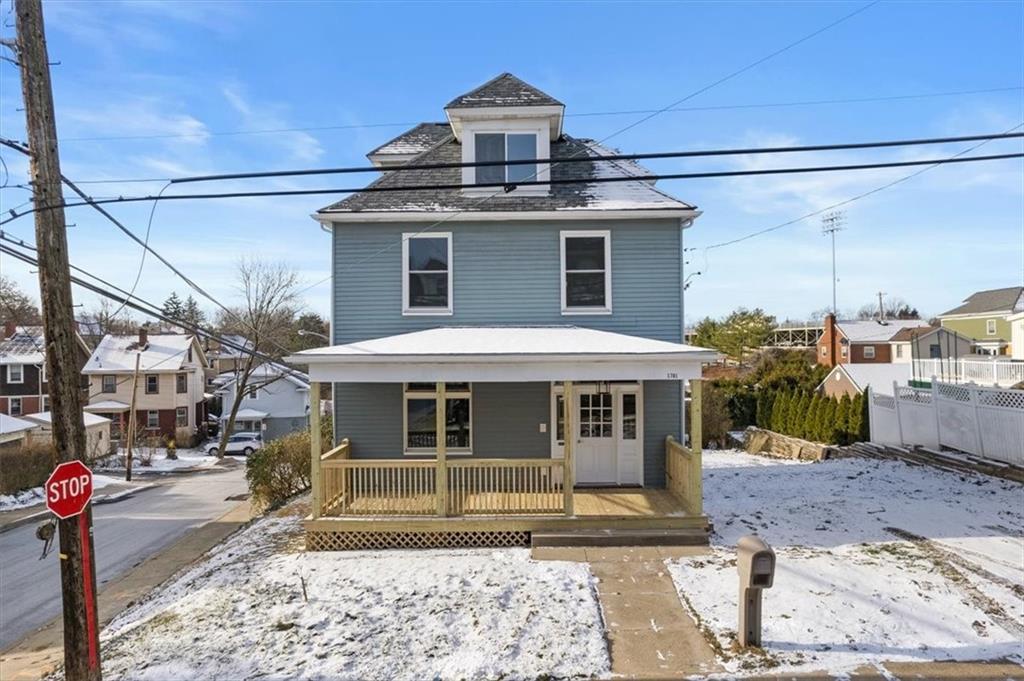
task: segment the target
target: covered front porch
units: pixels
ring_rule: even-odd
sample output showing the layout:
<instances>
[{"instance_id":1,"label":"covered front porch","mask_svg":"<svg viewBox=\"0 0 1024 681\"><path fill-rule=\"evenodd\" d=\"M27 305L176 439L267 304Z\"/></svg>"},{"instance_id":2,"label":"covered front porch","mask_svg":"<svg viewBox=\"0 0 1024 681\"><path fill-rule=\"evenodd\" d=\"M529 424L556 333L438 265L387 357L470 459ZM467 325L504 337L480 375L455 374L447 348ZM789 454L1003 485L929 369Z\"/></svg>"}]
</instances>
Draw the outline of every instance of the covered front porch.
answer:
<instances>
[{"instance_id":1,"label":"covered front porch","mask_svg":"<svg viewBox=\"0 0 1024 681\"><path fill-rule=\"evenodd\" d=\"M684 430L680 411L668 427L654 419L644 448L643 386L652 382L675 385L674 404L681 410L684 381L691 385L691 441L700 443L700 367L715 355L700 348L583 329L486 329L470 328L436 330L304 352L290 359L310 365L312 403L318 403L321 382L417 385L419 390L430 389L430 411L423 409L423 394L417 394L417 408L402 415L403 440L390 456L345 436L344 425L336 423L337 446L324 453L313 437L312 466L313 508L305 526L310 549L380 548L420 546L495 546L528 544L538 533L593 532L672 532L705 542L709 524L702 505L700 449L682 446L676 436ZM462 419L469 406L458 401L475 385L495 384L541 382L551 385L551 420L540 424L542 434L550 424L551 448L513 451L501 458L473 455L473 451L493 451L472 440ZM610 465L602 464L601 437L627 451ZM620 480L617 487L577 485L582 473L587 480ZM311 412L311 432L320 432L318 409ZM432 417L432 428L423 428L423 413ZM494 437L474 432L473 438Z\"/></svg>"}]
</instances>

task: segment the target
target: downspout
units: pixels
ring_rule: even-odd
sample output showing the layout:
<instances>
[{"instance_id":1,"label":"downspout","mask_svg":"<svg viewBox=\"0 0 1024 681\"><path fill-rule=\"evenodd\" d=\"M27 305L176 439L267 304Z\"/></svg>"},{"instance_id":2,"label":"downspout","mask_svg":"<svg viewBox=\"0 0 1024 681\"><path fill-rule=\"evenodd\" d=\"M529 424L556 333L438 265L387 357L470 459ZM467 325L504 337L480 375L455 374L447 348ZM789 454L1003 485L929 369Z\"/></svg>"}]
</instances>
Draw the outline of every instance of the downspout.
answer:
<instances>
[{"instance_id":1,"label":"downspout","mask_svg":"<svg viewBox=\"0 0 1024 681\"><path fill-rule=\"evenodd\" d=\"M685 241L684 234L686 229L693 225L695 218L681 218L680 223L680 240L679 253L680 257L679 276L680 308L680 342L685 344L686 340L685 332L686 328L685 319ZM686 380L681 378L680 383L681 398L680 405L680 432L679 442L685 444L686 440Z\"/></svg>"}]
</instances>

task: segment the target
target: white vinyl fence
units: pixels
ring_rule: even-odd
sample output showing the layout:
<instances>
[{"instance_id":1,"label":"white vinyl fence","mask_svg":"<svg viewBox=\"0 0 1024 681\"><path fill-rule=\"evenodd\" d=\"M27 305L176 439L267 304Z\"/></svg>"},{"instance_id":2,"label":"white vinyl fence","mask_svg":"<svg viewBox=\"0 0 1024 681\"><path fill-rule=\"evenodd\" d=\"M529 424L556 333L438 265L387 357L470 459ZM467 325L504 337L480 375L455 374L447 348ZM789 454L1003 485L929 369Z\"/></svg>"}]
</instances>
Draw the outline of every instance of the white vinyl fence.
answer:
<instances>
[{"instance_id":1,"label":"white vinyl fence","mask_svg":"<svg viewBox=\"0 0 1024 681\"><path fill-rule=\"evenodd\" d=\"M988 386L1011 387L1024 381L1024 361L1015 361L1003 358L983 359L951 358L947 359L913 359L913 375L926 379L933 376L942 381L956 383L975 383Z\"/></svg>"},{"instance_id":2,"label":"white vinyl fence","mask_svg":"<svg viewBox=\"0 0 1024 681\"><path fill-rule=\"evenodd\" d=\"M933 380L929 390L893 385L894 395L879 394L869 389L871 442L900 446L921 446L936 449L944 447L1019 466L1024 466L1024 390L985 388L973 385L941 383Z\"/></svg>"}]
</instances>

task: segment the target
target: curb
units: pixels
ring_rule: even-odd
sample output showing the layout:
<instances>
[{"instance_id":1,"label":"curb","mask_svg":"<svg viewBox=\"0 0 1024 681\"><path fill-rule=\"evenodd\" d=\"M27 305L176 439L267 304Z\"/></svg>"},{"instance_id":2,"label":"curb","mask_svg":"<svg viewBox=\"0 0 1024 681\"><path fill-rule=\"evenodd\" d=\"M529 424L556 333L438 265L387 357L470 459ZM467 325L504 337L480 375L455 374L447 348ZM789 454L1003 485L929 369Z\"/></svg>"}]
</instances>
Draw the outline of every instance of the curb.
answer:
<instances>
[{"instance_id":1,"label":"curb","mask_svg":"<svg viewBox=\"0 0 1024 681\"><path fill-rule=\"evenodd\" d=\"M114 503L129 498L137 493L157 487L157 484L153 483L115 493L104 495L94 496L91 502L94 505L101 505L110 503ZM37 521L44 520L52 515L47 509L42 511L32 514L23 517L0 525L0 534Z\"/></svg>"}]
</instances>

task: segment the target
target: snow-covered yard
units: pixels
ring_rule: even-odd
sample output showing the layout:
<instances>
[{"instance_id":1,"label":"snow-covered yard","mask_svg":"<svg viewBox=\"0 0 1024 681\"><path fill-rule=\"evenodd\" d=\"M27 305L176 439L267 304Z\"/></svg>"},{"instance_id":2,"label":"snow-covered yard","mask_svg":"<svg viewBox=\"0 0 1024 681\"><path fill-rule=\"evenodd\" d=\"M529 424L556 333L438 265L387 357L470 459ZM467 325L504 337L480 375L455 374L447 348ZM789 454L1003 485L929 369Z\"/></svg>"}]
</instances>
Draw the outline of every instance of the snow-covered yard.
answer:
<instances>
[{"instance_id":1,"label":"snow-covered yard","mask_svg":"<svg viewBox=\"0 0 1024 681\"><path fill-rule=\"evenodd\" d=\"M218 457L206 455L201 449L176 449L177 459L167 459L167 449L162 447L149 448L141 447L136 450L133 459L133 470L139 472L171 472L186 469L201 469L210 468L216 465L218 461ZM100 470L124 471L125 466L125 451L122 447L117 453L96 462L93 469Z\"/></svg>"},{"instance_id":2,"label":"snow-covered yard","mask_svg":"<svg viewBox=\"0 0 1024 681\"><path fill-rule=\"evenodd\" d=\"M1024 631L1024 486L994 478L962 475L896 462L848 459L809 464L723 451L705 453L705 508L715 524L712 555L671 561L669 568L681 597L697 620L718 643L723 664L731 673L766 670L847 672L861 666L890 661L961 660L1004 658L1021 660ZM775 586L764 592L763 652L735 652L737 576L734 546L740 536L756 532L773 546L777 555Z\"/></svg>"},{"instance_id":3,"label":"snow-covered yard","mask_svg":"<svg viewBox=\"0 0 1024 681\"><path fill-rule=\"evenodd\" d=\"M45 494L42 486L40 486L8 495L0 495L0 512L5 511L9 511L28 507L43 504L45 500ZM95 491L108 485L120 482L118 479L104 475L93 475L93 487Z\"/></svg>"},{"instance_id":4,"label":"snow-covered yard","mask_svg":"<svg viewBox=\"0 0 1024 681\"><path fill-rule=\"evenodd\" d=\"M593 579L586 564L532 561L527 550L460 550L306 553L297 547L300 528L298 517L264 518L216 549L206 560L172 580L146 600L123 613L106 628L102 640L105 679L162 680L205 678L458 679L584 678L607 674L609 664Z\"/></svg>"}]
</instances>

